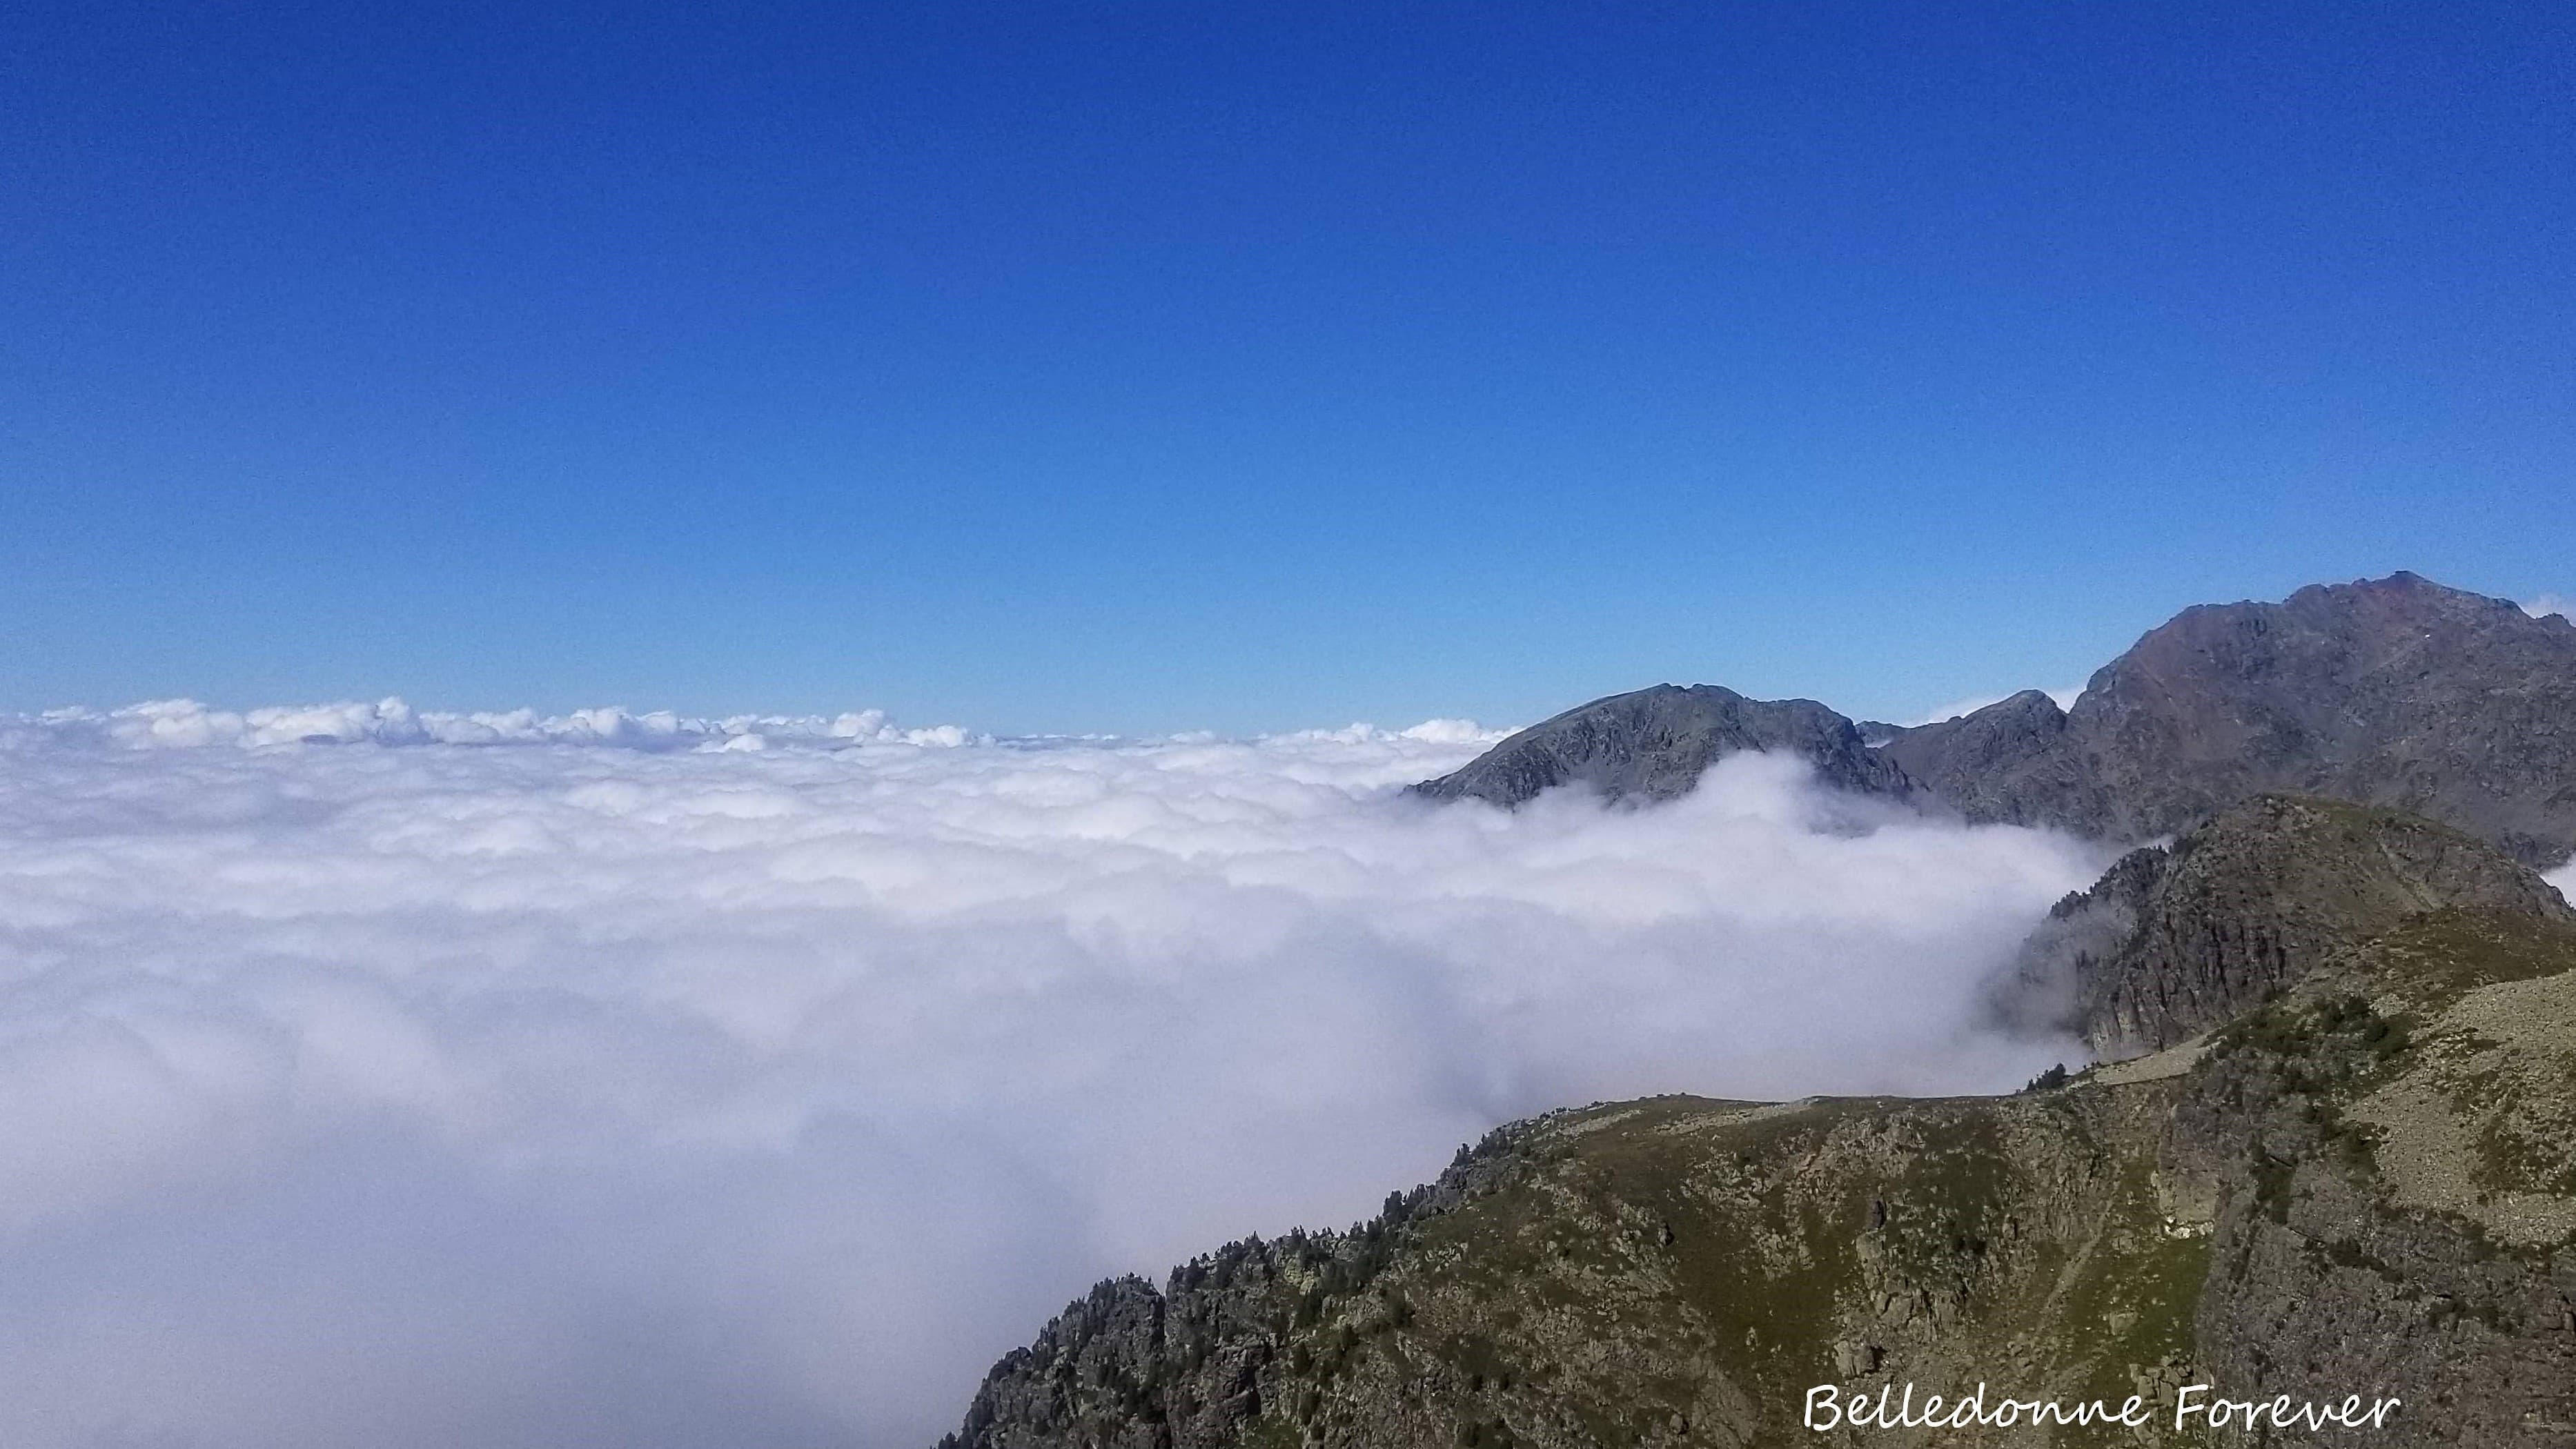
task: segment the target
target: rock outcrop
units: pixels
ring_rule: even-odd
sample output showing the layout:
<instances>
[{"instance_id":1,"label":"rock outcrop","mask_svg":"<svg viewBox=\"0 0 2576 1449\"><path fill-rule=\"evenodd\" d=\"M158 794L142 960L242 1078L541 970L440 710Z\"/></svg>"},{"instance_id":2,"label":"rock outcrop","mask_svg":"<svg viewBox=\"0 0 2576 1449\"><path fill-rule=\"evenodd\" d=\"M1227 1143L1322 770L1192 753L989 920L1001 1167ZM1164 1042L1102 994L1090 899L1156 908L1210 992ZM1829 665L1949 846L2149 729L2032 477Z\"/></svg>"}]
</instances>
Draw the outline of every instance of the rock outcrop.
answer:
<instances>
[{"instance_id":1,"label":"rock outcrop","mask_svg":"<svg viewBox=\"0 0 2576 1449\"><path fill-rule=\"evenodd\" d=\"M2195 1043L2010 1097L1747 1104L1672 1097L1559 1112L1501 1130L1361 1228L1237 1243L1177 1270L1161 1290L1134 1279L1104 1285L991 1371L952 1449L1286 1449L1399 1449L2232 1442L2171 1428L2179 1386L2205 1383L2232 1401L2403 1400L2378 1430L2277 1435L2259 1442L2566 1449L2576 1436L2576 936L2567 905L2489 850L2437 826L2305 801L2262 801L2159 858L2132 856L2094 893L2151 924L2230 915L2298 929L2302 955L2271 997ZM1980 1437L1901 1428L1813 1432L1799 1421L1810 1388L1966 1395L1983 1382L1989 1399L2145 1400L2151 1427L2137 1434L2015 1426Z\"/></svg>"},{"instance_id":2,"label":"rock outcrop","mask_svg":"<svg viewBox=\"0 0 2576 1449\"><path fill-rule=\"evenodd\" d=\"M1439 801L1471 797L1506 806L1520 805L1545 790L1574 783L1612 800L1664 801L1689 793L1707 767L1730 754L1748 750L1791 753L1812 763L1822 781L1846 791L1904 799L1914 792L1903 772L1867 746L1851 721L1812 700L1759 701L1714 685L1663 685L1590 702L1519 732L1450 775L1413 786L1413 792Z\"/></svg>"},{"instance_id":3,"label":"rock outcrop","mask_svg":"<svg viewBox=\"0 0 2576 1449\"><path fill-rule=\"evenodd\" d=\"M2232 1019L2299 980L2336 951L2386 933L2412 917L2439 907L2496 908L2576 925L2576 914L2530 869L2466 834L2412 815L2315 798L2265 795L2236 806L2168 848L2146 847L2122 859L2091 890L2062 900L2026 943L2001 998L2023 1022L2072 1028L2101 1056L2115 1058L2168 1047Z\"/></svg>"}]
</instances>

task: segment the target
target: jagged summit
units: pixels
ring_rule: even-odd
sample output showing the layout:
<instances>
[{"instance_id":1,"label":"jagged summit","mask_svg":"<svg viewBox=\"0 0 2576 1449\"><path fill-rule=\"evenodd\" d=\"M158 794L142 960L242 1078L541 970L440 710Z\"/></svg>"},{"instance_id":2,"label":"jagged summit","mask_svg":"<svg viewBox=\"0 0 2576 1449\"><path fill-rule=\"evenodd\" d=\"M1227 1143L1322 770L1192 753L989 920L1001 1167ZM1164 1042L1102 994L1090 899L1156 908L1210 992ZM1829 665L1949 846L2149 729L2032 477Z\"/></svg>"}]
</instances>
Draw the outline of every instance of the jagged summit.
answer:
<instances>
[{"instance_id":1,"label":"jagged summit","mask_svg":"<svg viewBox=\"0 0 2576 1449\"><path fill-rule=\"evenodd\" d=\"M2414 811L2493 842L2523 861L2550 866L2576 852L2576 624L2401 572L2384 579L2303 588L2283 601L2196 606L2158 627L2094 675L2071 710L2033 689L1951 720L1909 728L1853 722L1813 701L1759 702L1715 686L1663 687L1596 700L1521 732L1454 774L1415 787L1435 799L1471 796L1513 806L1552 786L1577 781L1612 795L1664 800L1686 792L1711 762L1740 749L1787 750L1811 761L1830 784L1867 793L1936 802L1974 821L2045 825L2124 842L2177 834L2267 790L2317 795Z\"/></svg>"},{"instance_id":2,"label":"jagged summit","mask_svg":"<svg viewBox=\"0 0 2576 1449\"><path fill-rule=\"evenodd\" d=\"M2532 617L2512 602L2446 587L2404 571L2384 579L2303 588L2280 603L2246 602L2188 608L2096 673L2070 711L2031 691L1960 718L1901 732L1883 752L1935 795L1974 819L2050 825L2119 840L2143 840L2180 831L2255 793L2287 790L2415 811L2494 842L2524 861L2552 865L2576 849L2576 627L2561 617Z\"/></svg>"}]
</instances>

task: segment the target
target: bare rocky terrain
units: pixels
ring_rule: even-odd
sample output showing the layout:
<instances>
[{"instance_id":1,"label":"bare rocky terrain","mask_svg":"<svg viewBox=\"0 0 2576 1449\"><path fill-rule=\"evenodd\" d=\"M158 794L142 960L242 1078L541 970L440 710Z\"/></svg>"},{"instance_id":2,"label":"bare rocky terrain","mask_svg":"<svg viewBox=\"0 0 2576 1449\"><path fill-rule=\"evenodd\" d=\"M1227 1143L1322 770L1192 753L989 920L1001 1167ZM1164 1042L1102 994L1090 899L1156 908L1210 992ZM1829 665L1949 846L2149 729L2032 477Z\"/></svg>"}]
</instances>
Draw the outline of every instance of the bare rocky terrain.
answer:
<instances>
[{"instance_id":1,"label":"bare rocky terrain","mask_svg":"<svg viewBox=\"0 0 2576 1449\"><path fill-rule=\"evenodd\" d=\"M2383 579L2301 589L2282 602L2201 606L2182 612L2094 674L2070 710L2030 691L1963 717L1896 733L1882 752L1913 779L1972 819L2048 825L2136 842L2180 831L2253 794L2282 790L2405 809L2489 840L2526 862L2550 867L2576 851L2576 626L2561 616L2532 617L2516 605L2400 573Z\"/></svg>"},{"instance_id":2,"label":"bare rocky terrain","mask_svg":"<svg viewBox=\"0 0 2576 1449\"><path fill-rule=\"evenodd\" d=\"M2119 1058L2173 1045L2223 1023L2277 993L2346 942L2384 932L2433 904L2497 909L2576 925L2576 917L2547 884L2475 839L2417 816L2310 797L2264 795L2235 806L2171 847L2145 847L2118 862L2093 889L2060 902L2025 944L2013 973L1999 984L1998 1008L2027 1025L2074 1030L2100 1057Z\"/></svg>"},{"instance_id":3,"label":"bare rocky terrain","mask_svg":"<svg viewBox=\"0 0 2576 1449\"><path fill-rule=\"evenodd\" d=\"M1477 798L1508 807L1569 783L1616 798L1666 799L1688 791L1709 763L1744 748L1797 753L1838 789L1938 805L1973 821L2042 825L2138 844L2187 830L2252 794L2291 791L2418 813L2498 845L2523 862L2551 867L2576 851L2576 627L2562 616L2533 617L2514 604L2399 573L2383 579L2305 588L2284 601L2195 606L2155 629L2094 675L2070 710L2034 689L1954 719L1915 727L1855 723L1812 701L1756 702L1714 686L1662 686L1594 701L1522 731L1455 773L1415 787L1431 799Z\"/></svg>"}]
</instances>

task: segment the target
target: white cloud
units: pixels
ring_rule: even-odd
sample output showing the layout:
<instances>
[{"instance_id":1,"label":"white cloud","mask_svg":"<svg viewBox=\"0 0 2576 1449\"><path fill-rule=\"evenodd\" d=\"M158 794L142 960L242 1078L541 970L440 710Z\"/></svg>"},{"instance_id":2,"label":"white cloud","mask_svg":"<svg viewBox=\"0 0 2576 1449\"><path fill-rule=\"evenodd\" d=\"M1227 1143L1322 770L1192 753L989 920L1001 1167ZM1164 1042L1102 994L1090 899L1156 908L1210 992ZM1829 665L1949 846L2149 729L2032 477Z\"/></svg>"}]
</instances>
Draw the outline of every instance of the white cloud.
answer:
<instances>
[{"instance_id":1,"label":"white cloud","mask_svg":"<svg viewBox=\"0 0 2576 1449\"><path fill-rule=\"evenodd\" d=\"M400 699L226 711L184 699L150 701L111 711L56 710L6 732L62 740L93 740L141 748L222 745L257 748L302 744L461 745L577 744L648 750L757 750L774 740L849 744L887 743L956 748L974 738L955 725L906 730L889 726L881 709L842 714L834 718L742 715L718 719L689 718L664 711L637 714L620 707L580 710L564 716L540 717L530 710L462 713L414 710Z\"/></svg>"},{"instance_id":2,"label":"white cloud","mask_svg":"<svg viewBox=\"0 0 2576 1449\"><path fill-rule=\"evenodd\" d=\"M2546 617L2555 615L2576 620L2576 600L2554 593L2545 593L2520 605L2526 612L2535 617Z\"/></svg>"},{"instance_id":3,"label":"white cloud","mask_svg":"<svg viewBox=\"0 0 2576 1449\"><path fill-rule=\"evenodd\" d=\"M1818 827L1820 802L1790 762L1739 756L1686 802L1639 813L1550 798L1516 814L1401 799L1392 787L1460 764L1496 735L1459 721L1234 740L1029 741L893 728L880 716L702 721L630 713L434 715L389 702L229 713L182 702L53 715L0 728L0 1444L180 1444L215 1449L919 1445L953 1424L984 1367L1100 1274L1161 1267L1241 1233L1353 1220L1497 1121L1560 1104L1672 1089L1740 1095L2005 1088L2058 1054L1980 1039L1967 1024L1973 984L2047 902L2092 878L2095 854L2049 835L1881 815L1867 834Z\"/></svg>"}]
</instances>

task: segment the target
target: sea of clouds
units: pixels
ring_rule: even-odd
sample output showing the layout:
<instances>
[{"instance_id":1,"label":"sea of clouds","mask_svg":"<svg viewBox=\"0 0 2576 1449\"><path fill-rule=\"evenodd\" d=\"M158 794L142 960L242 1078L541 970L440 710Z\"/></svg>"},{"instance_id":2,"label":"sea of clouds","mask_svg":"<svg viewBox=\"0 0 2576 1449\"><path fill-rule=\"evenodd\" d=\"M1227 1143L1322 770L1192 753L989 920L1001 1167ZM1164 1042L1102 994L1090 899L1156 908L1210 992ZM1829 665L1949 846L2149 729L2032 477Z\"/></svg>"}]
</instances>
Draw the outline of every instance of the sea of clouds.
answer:
<instances>
[{"instance_id":1,"label":"sea of clouds","mask_svg":"<svg viewBox=\"0 0 2576 1449\"><path fill-rule=\"evenodd\" d=\"M1685 801L1640 811L1551 797L1517 813L1401 797L1397 787L1467 761L1495 737L1462 722L1263 737L1015 740L893 727L876 713L817 719L429 714L392 702L228 713L179 702L0 721L0 1445L233 1449L631 1449L919 1446L954 1424L986 1365L1100 1275L1165 1266L1244 1233L1349 1223L1498 1122L1555 1106L1668 1090L1739 1096L2004 1090L2067 1051L1980 1034L1974 989L2049 901L2093 878L2101 852L2041 831L1951 826L1819 792L1793 760L1736 756Z\"/></svg>"}]
</instances>

